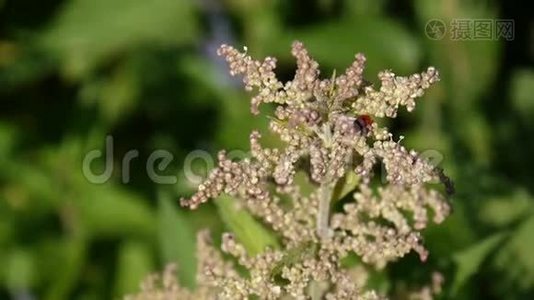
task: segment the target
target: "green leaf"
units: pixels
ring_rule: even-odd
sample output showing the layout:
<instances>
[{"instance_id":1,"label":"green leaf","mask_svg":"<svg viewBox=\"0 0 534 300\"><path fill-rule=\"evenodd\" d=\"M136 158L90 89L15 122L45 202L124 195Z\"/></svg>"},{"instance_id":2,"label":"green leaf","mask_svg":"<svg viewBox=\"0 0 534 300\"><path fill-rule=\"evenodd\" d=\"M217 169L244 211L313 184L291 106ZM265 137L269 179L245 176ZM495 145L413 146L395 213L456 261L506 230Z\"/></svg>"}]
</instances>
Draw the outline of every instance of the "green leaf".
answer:
<instances>
[{"instance_id":1,"label":"green leaf","mask_svg":"<svg viewBox=\"0 0 534 300\"><path fill-rule=\"evenodd\" d=\"M11 252L8 256L6 264L3 268L6 276L6 284L9 290L13 293L23 292L29 290L32 286L36 278L34 254L25 249L18 248L11 251Z\"/></svg>"},{"instance_id":2,"label":"green leaf","mask_svg":"<svg viewBox=\"0 0 534 300\"><path fill-rule=\"evenodd\" d=\"M137 291L140 283L152 269L152 261L151 252L147 245L139 242L131 241L126 241L120 246L118 257L118 265L115 286L115 295L119 298L127 294Z\"/></svg>"},{"instance_id":3,"label":"green leaf","mask_svg":"<svg viewBox=\"0 0 534 300\"><path fill-rule=\"evenodd\" d=\"M259 222L255 219L246 211L240 208L236 200L228 196L221 196L213 201L215 202L219 211L219 214L226 225L235 235L238 240L243 244L249 255L255 255L264 251L266 247L279 248L278 243L274 235L269 231Z\"/></svg>"},{"instance_id":4,"label":"green leaf","mask_svg":"<svg viewBox=\"0 0 534 300\"><path fill-rule=\"evenodd\" d=\"M451 35L452 27L451 22L456 19L493 19L497 18L496 10L489 5L484 5L479 1L458 1L455 6L444 0L429 1L417 0L414 6L418 22L418 33L424 42L431 62L439 70L444 93L433 93L434 99L428 99L428 102L445 102L452 112L447 120L447 124L463 124L452 128L469 150L474 159L481 164L489 164L491 159L491 127L480 112L479 102L484 99L482 96L493 89L493 85L497 76L502 46L502 42L491 40L453 40ZM436 19L443 21L447 33L441 40L433 40L425 35L425 27L428 22ZM445 125L436 125L445 129Z\"/></svg>"},{"instance_id":5,"label":"green leaf","mask_svg":"<svg viewBox=\"0 0 534 300\"><path fill-rule=\"evenodd\" d=\"M479 213L481 220L490 225L501 227L505 226L514 222L525 215L533 212L534 206L531 198L527 191L523 190L516 190L513 194L501 197L491 198L485 201L480 208Z\"/></svg>"},{"instance_id":6,"label":"green leaf","mask_svg":"<svg viewBox=\"0 0 534 300\"><path fill-rule=\"evenodd\" d=\"M465 284L470 277L476 273L483 261L488 255L501 241L506 235L505 233L497 233L460 252L453 255L453 259L457 266L457 268L451 290L453 294L456 294L461 287Z\"/></svg>"},{"instance_id":7,"label":"green leaf","mask_svg":"<svg viewBox=\"0 0 534 300\"><path fill-rule=\"evenodd\" d=\"M15 143L17 136L17 131L13 127L8 124L1 122L0 125L0 165L3 164L5 159L7 158L11 151Z\"/></svg>"},{"instance_id":8,"label":"green leaf","mask_svg":"<svg viewBox=\"0 0 534 300\"><path fill-rule=\"evenodd\" d=\"M293 40L301 40L307 47L314 58L318 61L320 65L339 68L338 73L343 72L352 62L356 53L360 52L365 54L367 58L367 64L366 73L369 80L374 80L379 70L391 69L400 74L417 71L421 56L421 52L417 41L402 24L390 19L378 17L374 18L360 17L362 18L346 18L335 22L327 23L286 32L269 44L265 45L270 53L274 53L278 57L289 59L287 48Z\"/></svg>"},{"instance_id":9,"label":"green leaf","mask_svg":"<svg viewBox=\"0 0 534 300\"><path fill-rule=\"evenodd\" d=\"M111 184L106 184L102 185L87 185L80 198L73 199L73 203L79 207L83 221L92 235L103 236L118 236L127 235L145 237L150 237L154 235L156 227L155 220L155 215L144 199L133 193Z\"/></svg>"},{"instance_id":10,"label":"green leaf","mask_svg":"<svg viewBox=\"0 0 534 300\"><path fill-rule=\"evenodd\" d=\"M185 286L191 288L195 287L196 261L195 255L196 243L195 236L193 230L187 220L184 212L176 209L175 205L176 201L171 200L170 196L163 192L159 192L159 199L158 215L159 225L159 242L164 262L169 263L178 263L178 275L181 283Z\"/></svg>"},{"instance_id":11,"label":"green leaf","mask_svg":"<svg viewBox=\"0 0 534 300\"><path fill-rule=\"evenodd\" d=\"M472 227L472 218L471 211L466 208L466 203L458 201L453 203L454 211L443 223L438 226L430 226L424 231L425 243L433 257L450 257L451 253L459 252L469 247L475 243L480 239Z\"/></svg>"},{"instance_id":12,"label":"green leaf","mask_svg":"<svg viewBox=\"0 0 534 300\"><path fill-rule=\"evenodd\" d=\"M40 263L44 264L41 274L52 274L48 283L44 299L49 300L58 300L68 298L70 294L75 287L83 271L82 267L86 259L87 249L87 241L84 235L79 235L66 238L48 247L39 256L47 258Z\"/></svg>"},{"instance_id":13,"label":"green leaf","mask_svg":"<svg viewBox=\"0 0 534 300\"><path fill-rule=\"evenodd\" d=\"M513 103L515 110L523 117L525 121L529 122L533 122L534 112L534 101L532 101L532 95L534 95L534 71L526 69L522 69L514 72L512 76L510 90L510 97Z\"/></svg>"},{"instance_id":14,"label":"green leaf","mask_svg":"<svg viewBox=\"0 0 534 300\"><path fill-rule=\"evenodd\" d=\"M362 0L360 1L347 1L343 4L346 6L344 10L347 17L359 18L372 15L373 16L381 16L388 1L382 0Z\"/></svg>"},{"instance_id":15,"label":"green leaf","mask_svg":"<svg viewBox=\"0 0 534 300\"><path fill-rule=\"evenodd\" d=\"M510 238L498 253L495 259L496 266L506 274L506 279L515 282L515 286L525 290L527 289L531 289L534 284L534 256L532 255L534 252L534 214L532 214L522 222L512 234Z\"/></svg>"},{"instance_id":16,"label":"green leaf","mask_svg":"<svg viewBox=\"0 0 534 300\"><path fill-rule=\"evenodd\" d=\"M95 80L86 82L83 87L80 94L83 102L90 104L97 104L104 121L107 123L113 124L119 120L127 118L129 114L135 106L140 87L137 71L132 62L128 61L118 65L113 71L109 78Z\"/></svg>"},{"instance_id":17,"label":"green leaf","mask_svg":"<svg viewBox=\"0 0 534 300\"><path fill-rule=\"evenodd\" d=\"M332 199L333 201L337 201L345 197L345 196L356 188L360 181L360 178L353 172L348 172L344 177L337 182L332 195Z\"/></svg>"},{"instance_id":18,"label":"green leaf","mask_svg":"<svg viewBox=\"0 0 534 300\"><path fill-rule=\"evenodd\" d=\"M192 1L186 0L153 0L149 1L139 0L116 0L112 1L100 0L74 0L66 3L52 25L44 34L42 41L43 45L52 50L61 59L65 73L75 78L82 76L104 59L112 55L143 44L149 45L154 44L180 45L192 42L197 32Z\"/></svg>"}]
</instances>

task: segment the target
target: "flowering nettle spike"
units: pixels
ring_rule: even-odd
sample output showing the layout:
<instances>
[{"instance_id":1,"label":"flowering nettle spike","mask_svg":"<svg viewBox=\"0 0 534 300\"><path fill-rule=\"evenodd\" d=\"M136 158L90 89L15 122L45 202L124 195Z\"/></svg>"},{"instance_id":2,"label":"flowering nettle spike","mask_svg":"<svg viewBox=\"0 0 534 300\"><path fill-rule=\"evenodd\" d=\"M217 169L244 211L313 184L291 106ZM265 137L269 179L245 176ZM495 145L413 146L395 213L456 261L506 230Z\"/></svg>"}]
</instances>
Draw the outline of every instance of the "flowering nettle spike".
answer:
<instances>
[{"instance_id":1,"label":"flowering nettle spike","mask_svg":"<svg viewBox=\"0 0 534 300\"><path fill-rule=\"evenodd\" d=\"M394 118L402 105L410 112L415 108L415 99L421 97L426 89L438 80L438 72L432 67L421 73L405 77L396 76L391 70L379 73L381 84L378 91L362 77L366 58L361 54L357 54L354 61L341 76L321 80L318 63L312 58L302 43L294 42L291 51L298 63L294 80L282 84L274 74L276 59L269 57L258 61L228 45L222 45L217 53L228 61L231 75L242 75L246 90L256 90L251 102L251 112L257 114L260 103L273 103L276 107L268 128L286 144L284 148L265 148L260 144L261 135L255 131L250 136L251 157L240 161L233 161L227 158L223 150L219 155L219 163L191 198L182 200L182 205L193 208L224 193L230 195L246 209L269 225L282 237L281 248L250 257L232 234L223 237L223 251L238 258L238 262L250 270L250 278L243 278L237 275L227 276L221 270L223 263L209 263L203 267L203 274L210 274L212 284L222 290L221 297L232 299L258 295L262 298L273 299L287 295L298 298L304 297L309 282L315 280L328 282L330 287L324 296L328 299L379 299L376 293L365 290L365 279L357 285L337 262L349 253L357 253L367 267L381 268L412 251L417 252L423 262L429 254L422 244L421 231L432 221L440 224L449 213L450 207L444 196L429 184L441 181L446 187L447 194L453 190L452 181L439 169L413 151L401 145L402 138L395 142L392 133L375 122L376 118L387 117ZM341 211L330 211L336 185L349 175L359 177L359 184L353 191L353 200L346 203ZM298 172L304 172L317 188L310 193L302 193L294 178ZM371 186L375 166L380 163L384 164L386 173L379 187ZM290 199L291 205L281 205L281 198ZM298 256L289 253L303 253L298 249L313 249ZM273 280L280 275L284 280ZM362 267L363 278L366 271Z\"/></svg>"},{"instance_id":2,"label":"flowering nettle spike","mask_svg":"<svg viewBox=\"0 0 534 300\"><path fill-rule=\"evenodd\" d=\"M363 114L367 114L382 117L386 116L392 118L396 117L399 106L406 106L408 111L412 111L415 107L415 99L423 96L425 90L432 84L439 81L439 72L433 67L429 67L426 71L419 74L415 74L408 77L401 77L397 76L391 71L387 71L380 72L378 76L381 82L381 88L377 91L370 87L365 88L365 94L358 98L353 105L354 110Z\"/></svg>"},{"instance_id":3,"label":"flowering nettle spike","mask_svg":"<svg viewBox=\"0 0 534 300\"><path fill-rule=\"evenodd\" d=\"M362 86L363 80L363 73L365 66L366 59L364 55L360 53L355 55L355 59L351 66L347 68L344 74L336 78L337 93L336 98L337 101L341 101L355 97L359 94L358 89Z\"/></svg>"},{"instance_id":4,"label":"flowering nettle spike","mask_svg":"<svg viewBox=\"0 0 534 300\"><path fill-rule=\"evenodd\" d=\"M293 43L291 54L296 58L297 64L297 70L293 82L300 91L308 92L314 90L319 78L318 77L320 73L319 68L319 64L314 60L310 57L307 50L301 42L297 41Z\"/></svg>"}]
</instances>

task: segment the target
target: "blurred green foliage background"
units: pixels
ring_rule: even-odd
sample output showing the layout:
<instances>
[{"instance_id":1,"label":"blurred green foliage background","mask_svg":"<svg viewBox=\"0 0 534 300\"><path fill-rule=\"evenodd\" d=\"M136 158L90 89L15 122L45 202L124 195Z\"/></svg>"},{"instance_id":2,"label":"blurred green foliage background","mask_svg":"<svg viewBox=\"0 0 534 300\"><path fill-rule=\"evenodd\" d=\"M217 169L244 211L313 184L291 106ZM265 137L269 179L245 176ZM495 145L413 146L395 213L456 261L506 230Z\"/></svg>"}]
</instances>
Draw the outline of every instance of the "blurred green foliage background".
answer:
<instances>
[{"instance_id":1,"label":"blurred green foliage background","mask_svg":"<svg viewBox=\"0 0 534 300\"><path fill-rule=\"evenodd\" d=\"M362 0L265 1L257 0L40 0L0 0L0 299L112 299L137 289L139 281L148 273L161 269L167 262L178 262L181 283L193 288L195 269L195 231L208 226L216 232L242 228L254 220L228 211L228 207L209 204L195 212L183 211L176 200L194 187L184 179L182 169L186 155L199 148L215 154L219 148L248 150L248 134L252 128L266 128L266 118L249 115L248 97L238 81L227 76L225 64L215 56L215 49L222 42L247 47L254 57L269 55L279 57L279 77L290 80L295 66L289 51L291 40L301 39L320 63L325 76L348 65L356 52L364 52L368 58L367 79L376 82L376 72L389 67L402 76L421 71L430 64L440 69L442 79L419 103L414 114L403 113L388 125L397 134L406 135L405 144L419 150L437 150L443 157L442 165L455 182L457 193L453 198L454 212L445 224L427 229L426 242L432 256L424 265L411 255L392 265L381 275L372 279L377 288L400 296L402 290L428 282L431 270L440 270L446 277L444 299L532 299L534 295L534 138L534 24L526 4L519 1L460 0L414 1ZM425 36L425 24L433 18L448 22L459 18L482 19L515 19L515 40L455 41L448 35L437 41ZM105 136L114 136L114 170L110 181L100 185L90 183L82 174L82 159L92 149L105 149ZM173 153L174 159L163 173L180 176L176 185L153 184L144 168L149 154L159 148ZM130 183L122 183L122 156L135 148L141 156L131 161ZM104 170L103 158L92 166L95 174Z\"/></svg>"}]
</instances>

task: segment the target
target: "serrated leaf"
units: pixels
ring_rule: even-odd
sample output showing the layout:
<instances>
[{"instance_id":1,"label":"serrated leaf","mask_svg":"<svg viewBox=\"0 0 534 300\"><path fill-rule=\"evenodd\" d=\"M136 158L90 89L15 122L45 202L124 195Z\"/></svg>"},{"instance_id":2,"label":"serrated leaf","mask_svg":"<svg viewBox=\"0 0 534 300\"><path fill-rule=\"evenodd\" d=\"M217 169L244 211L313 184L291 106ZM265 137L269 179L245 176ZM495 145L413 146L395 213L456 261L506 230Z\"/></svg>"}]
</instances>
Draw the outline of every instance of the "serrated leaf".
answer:
<instances>
[{"instance_id":1,"label":"serrated leaf","mask_svg":"<svg viewBox=\"0 0 534 300\"><path fill-rule=\"evenodd\" d=\"M505 233L498 233L487 238L464 250L453 255L453 260L456 264L457 268L452 285L451 290L453 294L457 293L460 288L464 285L471 276L475 274L483 261L488 255L501 241L506 235Z\"/></svg>"},{"instance_id":2,"label":"serrated leaf","mask_svg":"<svg viewBox=\"0 0 534 300\"><path fill-rule=\"evenodd\" d=\"M221 196L214 200L219 211L219 214L223 221L236 237L243 245L247 251L249 255L255 255L264 251L267 247L278 248L278 243L273 233L269 231L260 223L256 220L246 211L240 208L235 200L228 196Z\"/></svg>"}]
</instances>

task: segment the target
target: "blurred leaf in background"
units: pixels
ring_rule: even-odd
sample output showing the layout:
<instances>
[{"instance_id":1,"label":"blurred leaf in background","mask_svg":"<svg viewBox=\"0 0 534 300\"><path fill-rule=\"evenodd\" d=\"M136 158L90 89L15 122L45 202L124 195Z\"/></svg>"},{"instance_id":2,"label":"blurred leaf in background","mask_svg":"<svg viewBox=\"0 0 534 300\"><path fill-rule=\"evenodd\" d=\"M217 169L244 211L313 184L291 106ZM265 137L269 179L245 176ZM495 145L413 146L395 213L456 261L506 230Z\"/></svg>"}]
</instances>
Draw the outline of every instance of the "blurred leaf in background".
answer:
<instances>
[{"instance_id":1,"label":"blurred leaf in background","mask_svg":"<svg viewBox=\"0 0 534 300\"><path fill-rule=\"evenodd\" d=\"M106 1L102 0L74 0L64 4L52 23L42 36L42 42L45 47L51 49L61 62L63 70L67 76L77 78L86 74L99 63L113 55L147 44L180 45L194 41L197 34L196 20L193 14L193 2L189 1L156 0L152 1L131 0Z\"/></svg>"},{"instance_id":2,"label":"blurred leaf in background","mask_svg":"<svg viewBox=\"0 0 534 300\"><path fill-rule=\"evenodd\" d=\"M402 112L395 122L386 125L408 137L403 144L436 155L456 184L458 194L451 199L455 212L442 226L429 228L424 237L431 254L425 265L408 256L370 280L392 294L407 286L422 286L436 269L445 275L444 299L532 299L534 294L534 266L529 255L534 249L531 233L533 229L534 133L532 123L534 108L533 27L524 4L518 1L456 0L447 1L337 0L286 1L212 0L115 0L0 0L0 265L0 298L75 299L112 299L136 289L143 275L162 269L164 264L177 261L180 281L187 287L195 286L195 231L210 227L216 242L222 231L233 231L252 253L268 245L276 248L278 238L250 215L233 207L228 199L219 199L195 212L183 211L176 201L195 185L184 175L184 163L192 150L201 150L215 158L216 149L248 151L248 133L253 129L266 130L268 120L250 116L247 95L239 91L240 80L228 77L213 49L221 42L247 47L253 56L271 55L279 58L277 73L283 79L293 78L294 63L288 52L292 39L302 40L321 65L324 77L350 63L357 51L367 55L366 79L376 84L376 72L390 67L399 76L420 71L431 64L441 72L441 81L422 101L413 115ZM448 32L442 40L432 40L425 35L425 25L432 19L442 20L448 27L453 19L514 19L515 40L455 41ZM105 151L107 135L114 137L112 177L104 184L92 184L82 173L82 160L91 149ZM151 152L164 149L172 154L172 161L162 174L177 176L178 183L168 186L153 183L145 167ZM140 155L130 161L129 182L123 183L124 157L132 149ZM104 157L95 160L90 169L97 174L105 170ZM193 168L204 175L206 166L196 161ZM264 142L273 146L280 142L267 135ZM340 195L347 193L342 185Z\"/></svg>"}]
</instances>

